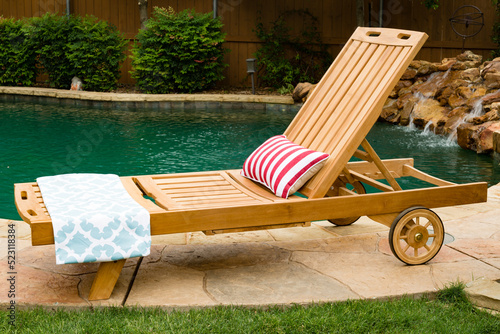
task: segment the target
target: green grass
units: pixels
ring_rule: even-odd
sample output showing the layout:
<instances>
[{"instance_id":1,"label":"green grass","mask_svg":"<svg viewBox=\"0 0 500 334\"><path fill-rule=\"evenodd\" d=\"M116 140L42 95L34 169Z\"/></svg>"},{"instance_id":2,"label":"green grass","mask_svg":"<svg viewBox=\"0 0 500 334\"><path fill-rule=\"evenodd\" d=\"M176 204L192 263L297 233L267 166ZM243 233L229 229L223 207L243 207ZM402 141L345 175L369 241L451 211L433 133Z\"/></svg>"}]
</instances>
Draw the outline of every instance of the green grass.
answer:
<instances>
[{"instance_id":1,"label":"green grass","mask_svg":"<svg viewBox=\"0 0 500 334\"><path fill-rule=\"evenodd\" d=\"M48 311L40 309L16 311L16 327L8 324L8 312L0 311L0 332L29 333L267 333L455 333L500 333L500 317L474 307L467 299L462 286L457 283L437 293L437 298L433 300L405 298L391 301L351 301L308 306L276 307L267 309L234 307L219 307L200 310L166 312L160 309L124 308L109 308L81 311Z\"/></svg>"}]
</instances>

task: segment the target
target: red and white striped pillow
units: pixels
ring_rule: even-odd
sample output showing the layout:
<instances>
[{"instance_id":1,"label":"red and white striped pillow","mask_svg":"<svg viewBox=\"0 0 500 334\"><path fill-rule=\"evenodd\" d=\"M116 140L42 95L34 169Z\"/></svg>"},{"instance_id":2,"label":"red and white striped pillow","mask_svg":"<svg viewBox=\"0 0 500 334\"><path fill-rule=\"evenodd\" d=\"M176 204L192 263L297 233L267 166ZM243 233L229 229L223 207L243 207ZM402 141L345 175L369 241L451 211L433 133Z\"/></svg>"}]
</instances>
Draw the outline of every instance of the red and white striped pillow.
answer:
<instances>
[{"instance_id":1,"label":"red and white striped pillow","mask_svg":"<svg viewBox=\"0 0 500 334\"><path fill-rule=\"evenodd\" d=\"M285 198L294 193L308 180L321 169L329 155L328 154L307 149L290 141L283 135L271 137L260 146L248 157L244 163L241 175L264 185L274 192L278 196Z\"/></svg>"}]
</instances>

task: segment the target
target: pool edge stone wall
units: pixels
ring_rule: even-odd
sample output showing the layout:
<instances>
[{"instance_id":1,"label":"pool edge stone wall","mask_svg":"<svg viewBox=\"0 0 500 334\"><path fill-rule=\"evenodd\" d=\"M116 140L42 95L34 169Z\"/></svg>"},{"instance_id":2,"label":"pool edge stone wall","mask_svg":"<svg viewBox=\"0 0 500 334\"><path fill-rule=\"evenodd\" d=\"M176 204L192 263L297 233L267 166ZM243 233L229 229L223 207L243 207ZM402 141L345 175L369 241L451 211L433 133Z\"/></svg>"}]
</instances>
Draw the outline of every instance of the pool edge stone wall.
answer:
<instances>
[{"instance_id":1,"label":"pool edge stone wall","mask_svg":"<svg viewBox=\"0 0 500 334\"><path fill-rule=\"evenodd\" d=\"M108 93L64 90L48 88L28 87L16 87L0 86L0 101L24 102L55 103L66 106L72 106L106 108L112 108L120 110L149 109L157 109L166 110L187 108L200 110L215 109L234 109L257 110L280 112L297 112L303 103L295 104L291 96L244 95L230 94L144 94Z\"/></svg>"}]
</instances>

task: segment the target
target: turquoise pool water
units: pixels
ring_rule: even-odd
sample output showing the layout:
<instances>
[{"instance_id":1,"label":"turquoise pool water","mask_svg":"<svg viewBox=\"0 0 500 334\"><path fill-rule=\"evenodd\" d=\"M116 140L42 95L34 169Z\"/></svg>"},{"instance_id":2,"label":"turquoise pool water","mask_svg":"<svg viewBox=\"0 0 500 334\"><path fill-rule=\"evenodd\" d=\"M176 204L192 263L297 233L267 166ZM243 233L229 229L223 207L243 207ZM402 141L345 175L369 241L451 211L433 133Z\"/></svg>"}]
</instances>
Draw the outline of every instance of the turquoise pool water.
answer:
<instances>
[{"instance_id":1,"label":"turquoise pool water","mask_svg":"<svg viewBox=\"0 0 500 334\"><path fill-rule=\"evenodd\" d=\"M121 176L240 168L246 157L267 138L284 131L295 115L288 112L251 111L243 110L180 110L164 111L144 110L130 111L63 107L48 104L0 102L0 218L19 219L14 203L13 183L32 182L39 176L78 172L113 173ZM382 158L415 158L415 166L438 177L459 183L485 181L492 185L500 182L500 165L489 156L480 156L472 152L463 150L444 138L429 134L424 135L419 131L378 123L370 133L368 139ZM414 187L416 184L403 184L403 187Z\"/></svg>"}]
</instances>

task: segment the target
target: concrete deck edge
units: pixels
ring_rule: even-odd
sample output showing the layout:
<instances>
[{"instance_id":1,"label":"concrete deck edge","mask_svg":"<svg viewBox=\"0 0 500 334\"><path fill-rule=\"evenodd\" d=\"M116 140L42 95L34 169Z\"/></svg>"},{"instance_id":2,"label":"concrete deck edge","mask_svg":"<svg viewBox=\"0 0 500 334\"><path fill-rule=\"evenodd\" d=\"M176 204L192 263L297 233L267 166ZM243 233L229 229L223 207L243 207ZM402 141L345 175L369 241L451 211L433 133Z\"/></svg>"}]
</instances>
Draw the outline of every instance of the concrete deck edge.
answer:
<instances>
[{"instance_id":1,"label":"concrete deck edge","mask_svg":"<svg viewBox=\"0 0 500 334\"><path fill-rule=\"evenodd\" d=\"M78 91L33 87L18 87L0 86L0 94L7 95L20 95L27 96L46 97L60 99L88 100L93 101L128 102L231 102L254 103L263 103L276 104L293 105L294 102L291 96L246 95L230 94L138 94L118 93L98 92Z\"/></svg>"}]
</instances>

